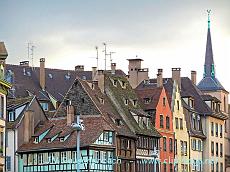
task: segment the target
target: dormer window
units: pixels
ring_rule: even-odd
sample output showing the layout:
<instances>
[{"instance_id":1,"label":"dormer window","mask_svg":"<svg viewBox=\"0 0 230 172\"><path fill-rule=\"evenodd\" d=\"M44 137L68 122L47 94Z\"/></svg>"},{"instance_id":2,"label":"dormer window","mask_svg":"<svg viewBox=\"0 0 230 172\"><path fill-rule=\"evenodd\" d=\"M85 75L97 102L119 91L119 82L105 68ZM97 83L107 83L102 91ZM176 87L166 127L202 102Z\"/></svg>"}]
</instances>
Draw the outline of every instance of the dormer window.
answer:
<instances>
[{"instance_id":1,"label":"dormer window","mask_svg":"<svg viewBox=\"0 0 230 172\"><path fill-rule=\"evenodd\" d=\"M46 102L41 102L43 103L39 103L41 104L42 108L44 111L48 111L48 103Z\"/></svg>"},{"instance_id":2,"label":"dormer window","mask_svg":"<svg viewBox=\"0 0 230 172\"><path fill-rule=\"evenodd\" d=\"M34 138L34 142L35 144L39 143L39 138L37 137Z\"/></svg>"},{"instance_id":3,"label":"dormer window","mask_svg":"<svg viewBox=\"0 0 230 172\"><path fill-rule=\"evenodd\" d=\"M51 138L48 138L47 141L49 143L53 142L52 141Z\"/></svg>"},{"instance_id":4,"label":"dormer window","mask_svg":"<svg viewBox=\"0 0 230 172\"><path fill-rule=\"evenodd\" d=\"M113 80L113 85L116 86L117 86L117 80Z\"/></svg>"},{"instance_id":5,"label":"dormer window","mask_svg":"<svg viewBox=\"0 0 230 172\"><path fill-rule=\"evenodd\" d=\"M213 100L212 105L212 110L215 110L215 102Z\"/></svg>"},{"instance_id":6,"label":"dormer window","mask_svg":"<svg viewBox=\"0 0 230 172\"><path fill-rule=\"evenodd\" d=\"M104 104L104 99L102 98L100 98L100 103L103 104Z\"/></svg>"},{"instance_id":7,"label":"dormer window","mask_svg":"<svg viewBox=\"0 0 230 172\"><path fill-rule=\"evenodd\" d=\"M124 101L125 105L128 105L128 99L125 99Z\"/></svg>"},{"instance_id":8,"label":"dormer window","mask_svg":"<svg viewBox=\"0 0 230 172\"><path fill-rule=\"evenodd\" d=\"M197 118L197 122L198 130L201 130L201 122L200 115L198 115Z\"/></svg>"},{"instance_id":9,"label":"dormer window","mask_svg":"<svg viewBox=\"0 0 230 172\"><path fill-rule=\"evenodd\" d=\"M8 121L11 122L15 120L15 111L10 111L8 114Z\"/></svg>"},{"instance_id":10,"label":"dormer window","mask_svg":"<svg viewBox=\"0 0 230 172\"><path fill-rule=\"evenodd\" d=\"M95 88L95 84L93 82L91 88L93 91Z\"/></svg>"},{"instance_id":11,"label":"dormer window","mask_svg":"<svg viewBox=\"0 0 230 172\"><path fill-rule=\"evenodd\" d=\"M194 108L194 99L190 98L189 101L189 106L192 108Z\"/></svg>"},{"instance_id":12,"label":"dormer window","mask_svg":"<svg viewBox=\"0 0 230 172\"><path fill-rule=\"evenodd\" d=\"M137 104L137 100L135 98L133 101L133 106L137 107L136 106Z\"/></svg>"},{"instance_id":13,"label":"dormer window","mask_svg":"<svg viewBox=\"0 0 230 172\"><path fill-rule=\"evenodd\" d=\"M196 129L196 116L194 112L192 115L192 121L193 129Z\"/></svg>"},{"instance_id":14,"label":"dormer window","mask_svg":"<svg viewBox=\"0 0 230 172\"><path fill-rule=\"evenodd\" d=\"M151 102L150 98L144 98L144 102L145 104L149 104Z\"/></svg>"},{"instance_id":15,"label":"dormer window","mask_svg":"<svg viewBox=\"0 0 230 172\"><path fill-rule=\"evenodd\" d=\"M59 140L60 142L64 142L64 137L60 137Z\"/></svg>"}]
</instances>

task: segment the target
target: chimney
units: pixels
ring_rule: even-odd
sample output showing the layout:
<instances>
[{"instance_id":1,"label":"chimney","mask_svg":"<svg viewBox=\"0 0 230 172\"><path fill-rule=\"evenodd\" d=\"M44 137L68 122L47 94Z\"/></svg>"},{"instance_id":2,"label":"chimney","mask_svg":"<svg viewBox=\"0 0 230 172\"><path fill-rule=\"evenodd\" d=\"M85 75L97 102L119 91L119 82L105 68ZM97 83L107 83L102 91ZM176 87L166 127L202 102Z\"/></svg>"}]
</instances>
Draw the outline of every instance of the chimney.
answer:
<instances>
[{"instance_id":1,"label":"chimney","mask_svg":"<svg viewBox=\"0 0 230 172\"><path fill-rule=\"evenodd\" d=\"M95 77L97 73L97 67L92 67L92 80L95 80Z\"/></svg>"},{"instance_id":2,"label":"chimney","mask_svg":"<svg viewBox=\"0 0 230 172\"><path fill-rule=\"evenodd\" d=\"M75 67L75 71L84 71L84 65L78 65L76 66Z\"/></svg>"},{"instance_id":3,"label":"chimney","mask_svg":"<svg viewBox=\"0 0 230 172\"><path fill-rule=\"evenodd\" d=\"M158 69L157 78L157 87L159 87L163 86L163 69Z\"/></svg>"},{"instance_id":4,"label":"chimney","mask_svg":"<svg viewBox=\"0 0 230 172\"><path fill-rule=\"evenodd\" d=\"M191 71L191 80L194 85L196 85L196 71Z\"/></svg>"},{"instance_id":5,"label":"chimney","mask_svg":"<svg viewBox=\"0 0 230 172\"><path fill-rule=\"evenodd\" d=\"M181 89L181 78L180 74L181 68L172 68L172 78L173 82L176 81L178 85L179 89Z\"/></svg>"},{"instance_id":6,"label":"chimney","mask_svg":"<svg viewBox=\"0 0 230 172\"><path fill-rule=\"evenodd\" d=\"M116 63L111 63L111 74L115 74L116 68Z\"/></svg>"},{"instance_id":7,"label":"chimney","mask_svg":"<svg viewBox=\"0 0 230 172\"><path fill-rule=\"evenodd\" d=\"M74 107L75 106L71 105L71 101L69 105L67 105L67 125L70 126L74 121Z\"/></svg>"},{"instance_id":8,"label":"chimney","mask_svg":"<svg viewBox=\"0 0 230 172\"><path fill-rule=\"evenodd\" d=\"M28 143L32 135L33 137L34 133L34 111L30 110L26 110L28 111L25 111L24 116L24 126L23 130L24 138L24 143Z\"/></svg>"},{"instance_id":9,"label":"chimney","mask_svg":"<svg viewBox=\"0 0 230 172\"><path fill-rule=\"evenodd\" d=\"M40 58L40 85L43 91L44 89L45 91L45 58Z\"/></svg>"},{"instance_id":10,"label":"chimney","mask_svg":"<svg viewBox=\"0 0 230 172\"><path fill-rule=\"evenodd\" d=\"M20 64L20 66L24 66L28 67L29 65L29 61L21 61Z\"/></svg>"},{"instance_id":11,"label":"chimney","mask_svg":"<svg viewBox=\"0 0 230 172\"><path fill-rule=\"evenodd\" d=\"M103 94L104 92L104 71L102 70L98 70L96 75L95 78L98 82L98 86Z\"/></svg>"}]
</instances>

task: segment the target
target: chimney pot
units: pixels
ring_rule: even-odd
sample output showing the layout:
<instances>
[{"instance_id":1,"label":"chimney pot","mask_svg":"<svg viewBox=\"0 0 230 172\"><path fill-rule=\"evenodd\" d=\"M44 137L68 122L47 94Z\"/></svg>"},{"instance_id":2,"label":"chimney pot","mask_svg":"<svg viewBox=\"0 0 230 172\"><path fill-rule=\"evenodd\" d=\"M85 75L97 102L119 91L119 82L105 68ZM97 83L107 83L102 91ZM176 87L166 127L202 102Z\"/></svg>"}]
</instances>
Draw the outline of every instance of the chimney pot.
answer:
<instances>
[{"instance_id":1,"label":"chimney pot","mask_svg":"<svg viewBox=\"0 0 230 172\"><path fill-rule=\"evenodd\" d=\"M20 64L20 66L29 66L29 61L21 61Z\"/></svg>"},{"instance_id":2,"label":"chimney pot","mask_svg":"<svg viewBox=\"0 0 230 172\"><path fill-rule=\"evenodd\" d=\"M92 80L95 80L95 78L97 71L97 67L92 67Z\"/></svg>"},{"instance_id":3,"label":"chimney pot","mask_svg":"<svg viewBox=\"0 0 230 172\"><path fill-rule=\"evenodd\" d=\"M84 71L84 65L78 65L76 66L75 67L75 71Z\"/></svg>"}]
</instances>

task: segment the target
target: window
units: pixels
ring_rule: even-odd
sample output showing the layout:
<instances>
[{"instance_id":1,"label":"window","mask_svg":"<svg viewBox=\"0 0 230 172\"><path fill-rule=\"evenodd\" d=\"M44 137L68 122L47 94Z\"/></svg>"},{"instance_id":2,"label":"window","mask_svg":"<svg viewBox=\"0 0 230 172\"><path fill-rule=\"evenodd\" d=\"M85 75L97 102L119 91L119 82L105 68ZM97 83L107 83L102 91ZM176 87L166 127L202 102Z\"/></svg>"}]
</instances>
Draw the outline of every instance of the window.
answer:
<instances>
[{"instance_id":1,"label":"window","mask_svg":"<svg viewBox=\"0 0 230 172\"><path fill-rule=\"evenodd\" d=\"M125 105L128 105L128 99L125 99Z\"/></svg>"},{"instance_id":2,"label":"window","mask_svg":"<svg viewBox=\"0 0 230 172\"><path fill-rule=\"evenodd\" d=\"M163 150L166 151L168 149L166 148L167 142L166 141L166 137L163 137Z\"/></svg>"},{"instance_id":3,"label":"window","mask_svg":"<svg viewBox=\"0 0 230 172\"><path fill-rule=\"evenodd\" d=\"M193 108L194 108L194 100L192 99L190 99L190 107Z\"/></svg>"},{"instance_id":4,"label":"window","mask_svg":"<svg viewBox=\"0 0 230 172\"><path fill-rule=\"evenodd\" d=\"M177 100L177 110L179 110L179 100Z\"/></svg>"},{"instance_id":5,"label":"window","mask_svg":"<svg viewBox=\"0 0 230 172\"><path fill-rule=\"evenodd\" d=\"M214 142L211 142L211 155L214 156Z\"/></svg>"},{"instance_id":6,"label":"window","mask_svg":"<svg viewBox=\"0 0 230 172\"><path fill-rule=\"evenodd\" d=\"M151 102L150 98L144 98L144 102L145 104L149 104Z\"/></svg>"},{"instance_id":7,"label":"window","mask_svg":"<svg viewBox=\"0 0 230 172\"><path fill-rule=\"evenodd\" d=\"M170 164L170 172L173 172L173 166L174 165Z\"/></svg>"},{"instance_id":8,"label":"window","mask_svg":"<svg viewBox=\"0 0 230 172\"><path fill-rule=\"evenodd\" d=\"M166 99L167 98L163 97L163 106L166 106Z\"/></svg>"},{"instance_id":9,"label":"window","mask_svg":"<svg viewBox=\"0 0 230 172\"><path fill-rule=\"evenodd\" d=\"M223 163L220 163L220 172L223 172Z\"/></svg>"},{"instance_id":10,"label":"window","mask_svg":"<svg viewBox=\"0 0 230 172\"><path fill-rule=\"evenodd\" d=\"M193 129L196 129L196 117L194 113L192 115L192 121Z\"/></svg>"},{"instance_id":11,"label":"window","mask_svg":"<svg viewBox=\"0 0 230 172\"><path fill-rule=\"evenodd\" d=\"M198 140L198 151L202 151L202 149L201 146L202 148L202 144L201 140Z\"/></svg>"},{"instance_id":12,"label":"window","mask_svg":"<svg viewBox=\"0 0 230 172\"><path fill-rule=\"evenodd\" d=\"M61 152L61 162L63 163L67 162L67 152Z\"/></svg>"},{"instance_id":13,"label":"window","mask_svg":"<svg viewBox=\"0 0 230 172\"><path fill-rule=\"evenodd\" d=\"M223 145L224 144L220 143L220 157L223 157Z\"/></svg>"},{"instance_id":14,"label":"window","mask_svg":"<svg viewBox=\"0 0 230 172\"><path fill-rule=\"evenodd\" d=\"M113 80L113 85L116 86L117 86L117 80Z\"/></svg>"},{"instance_id":15,"label":"window","mask_svg":"<svg viewBox=\"0 0 230 172\"><path fill-rule=\"evenodd\" d=\"M175 139L174 144L174 151L177 156L177 139Z\"/></svg>"},{"instance_id":16,"label":"window","mask_svg":"<svg viewBox=\"0 0 230 172\"><path fill-rule=\"evenodd\" d=\"M192 150L196 150L196 139L192 139Z\"/></svg>"},{"instance_id":17,"label":"window","mask_svg":"<svg viewBox=\"0 0 230 172\"><path fill-rule=\"evenodd\" d=\"M218 143L216 143L216 156L218 156Z\"/></svg>"},{"instance_id":18,"label":"window","mask_svg":"<svg viewBox=\"0 0 230 172\"><path fill-rule=\"evenodd\" d=\"M196 160L193 160L192 169L192 170L196 171Z\"/></svg>"},{"instance_id":19,"label":"window","mask_svg":"<svg viewBox=\"0 0 230 172\"><path fill-rule=\"evenodd\" d=\"M44 154L40 153L38 155L38 164L43 164L43 155Z\"/></svg>"},{"instance_id":20,"label":"window","mask_svg":"<svg viewBox=\"0 0 230 172\"><path fill-rule=\"evenodd\" d=\"M178 118L175 118L176 128L177 130L179 128L178 123Z\"/></svg>"},{"instance_id":21,"label":"window","mask_svg":"<svg viewBox=\"0 0 230 172\"><path fill-rule=\"evenodd\" d=\"M160 115L160 128L164 128L163 121L164 123L164 119L163 115Z\"/></svg>"},{"instance_id":22,"label":"window","mask_svg":"<svg viewBox=\"0 0 230 172\"><path fill-rule=\"evenodd\" d=\"M184 148L183 141L180 141L181 147L181 155L184 155Z\"/></svg>"},{"instance_id":23,"label":"window","mask_svg":"<svg viewBox=\"0 0 230 172\"><path fill-rule=\"evenodd\" d=\"M37 137L34 138L34 143L38 143L39 142L39 138Z\"/></svg>"},{"instance_id":24,"label":"window","mask_svg":"<svg viewBox=\"0 0 230 172\"><path fill-rule=\"evenodd\" d=\"M135 98L133 101L133 106L137 107L136 106L137 104L137 100Z\"/></svg>"},{"instance_id":25,"label":"window","mask_svg":"<svg viewBox=\"0 0 230 172\"><path fill-rule=\"evenodd\" d=\"M42 108L44 111L48 111L48 103L43 102L41 103L40 103L42 107Z\"/></svg>"},{"instance_id":26,"label":"window","mask_svg":"<svg viewBox=\"0 0 230 172\"><path fill-rule=\"evenodd\" d=\"M5 97L1 96L0 109L0 118L4 118L4 98Z\"/></svg>"},{"instance_id":27,"label":"window","mask_svg":"<svg viewBox=\"0 0 230 172\"><path fill-rule=\"evenodd\" d=\"M166 128L169 129L170 129L170 119L167 115L166 120Z\"/></svg>"},{"instance_id":28,"label":"window","mask_svg":"<svg viewBox=\"0 0 230 172\"><path fill-rule=\"evenodd\" d=\"M173 140L174 139L170 138L169 143L169 148L170 152L173 152Z\"/></svg>"},{"instance_id":29,"label":"window","mask_svg":"<svg viewBox=\"0 0 230 172\"><path fill-rule=\"evenodd\" d=\"M184 155L187 155L187 143L188 142L184 141Z\"/></svg>"},{"instance_id":30,"label":"window","mask_svg":"<svg viewBox=\"0 0 230 172\"><path fill-rule=\"evenodd\" d=\"M7 171L11 171L11 157L10 156L6 156L6 167Z\"/></svg>"},{"instance_id":31,"label":"window","mask_svg":"<svg viewBox=\"0 0 230 172\"><path fill-rule=\"evenodd\" d=\"M215 123L211 122L211 136L214 136L214 124Z\"/></svg>"},{"instance_id":32,"label":"window","mask_svg":"<svg viewBox=\"0 0 230 172\"><path fill-rule=\"evenodd\" d=\"M197 124L198 130L201 130L201 122L200 115L198 115L197 118Z\"/></svg>"},{"instance_id":33,"label":"window","mask_svg":"<svg viewBox=\"0 0 230 172\"><path fill-rule=\"evenodd\" d=\"M180 129L183 130L183 121L181 117L180 120Z\"/></svg>"},{"instance_id":34,"label":"window","mask_svg":"<svg viewBox=\"0 0 230 172\"><path fill-rule=\"evenodd\" d=\"M15 112L14 111L10 111L9 113L8 111L8 121L10 122L15 120Z\"/></svg>"},{"instance_id":35,"label":"window","mask_svg":"<svg viewBox=\"0 0 230 172\"><path fill-rule=\"evenodd\" d=\"M211 172L214 172L214 162L212 160L211 168Z\"/></svg>"},{"instance_id":36,"label":"window","mask_svg":"<svg viewBox=\"0 0 230 172\"><path fill-rule=\"evenodd\" d=\"M167 172L167 168L166 163L162 164L164 165L163 169L164 167L164 172Z\"/></svg>"},{"instance_id":37,"label":"window","mask_svg":"<svg viewBox=\"0 0 230 172\"><path fill-rule=\"evenodd\" d=\"M216 172L220 171L219 170L219 163L217 161L216 166Z\"/></svg>"},{"instance_id":38,"label":"window","mask_svg":"<svg viewBox=\"0 0 230 172\"><path fill-rule=\"evenodd\" d=\"M220 136L222 139L223 135L223 127L224 126L220 125Z\"/></svg>"},{"instance_id":39,"label":"window","mask_svg":"<svg viewBox=\"0 0 230 172\"><path fill-rule=\"evenodd\" d=\"M215 124L216 132L216 137L218 137L218 123Z\"/></svg>"}]
</instances>

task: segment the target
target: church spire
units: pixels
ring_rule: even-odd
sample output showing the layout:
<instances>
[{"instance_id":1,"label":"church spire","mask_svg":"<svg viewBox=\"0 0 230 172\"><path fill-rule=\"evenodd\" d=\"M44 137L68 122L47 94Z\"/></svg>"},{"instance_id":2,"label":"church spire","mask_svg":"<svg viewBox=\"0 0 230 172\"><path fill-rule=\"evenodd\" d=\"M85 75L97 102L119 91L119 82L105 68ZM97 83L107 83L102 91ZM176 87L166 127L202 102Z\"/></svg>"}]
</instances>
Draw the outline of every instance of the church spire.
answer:
<instances>
[{"instance_id":1,"label":"church spire","mask_svg":"<svg viewBox=\"0 0 230 172\"><path fill-rule=\"evenodd\" d=\"M207 36L206 51L205 58L204 73L204 77L211 77L215 78L215 70L213 57L212 44L211 38L210 27L210 14L211 10L207 10L208 16L208 31Z\"/></svg>"}]
</instances>

